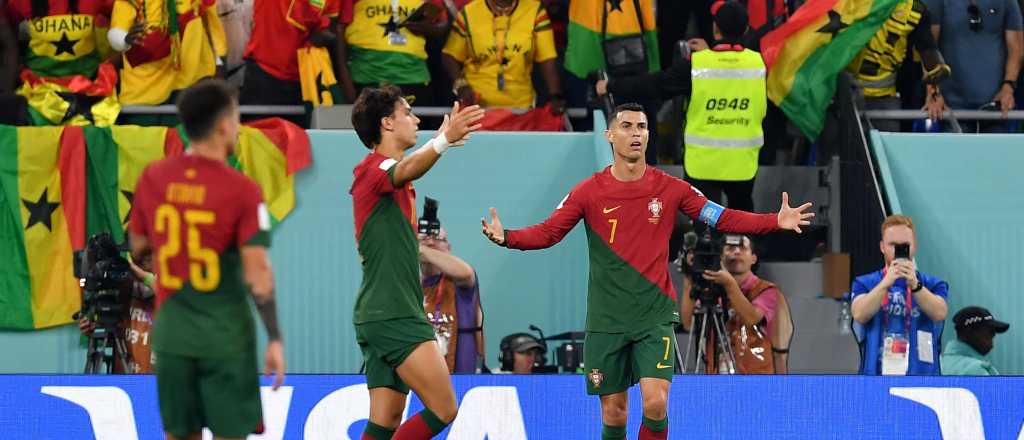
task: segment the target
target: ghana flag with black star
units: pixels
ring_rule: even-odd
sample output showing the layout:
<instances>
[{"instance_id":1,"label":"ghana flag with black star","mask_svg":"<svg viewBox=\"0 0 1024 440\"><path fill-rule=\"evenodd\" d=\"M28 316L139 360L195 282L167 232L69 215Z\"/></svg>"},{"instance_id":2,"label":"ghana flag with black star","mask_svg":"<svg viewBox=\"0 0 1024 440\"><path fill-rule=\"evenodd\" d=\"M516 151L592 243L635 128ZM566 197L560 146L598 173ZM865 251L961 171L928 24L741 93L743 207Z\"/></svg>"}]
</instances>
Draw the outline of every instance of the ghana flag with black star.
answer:
<instances>
[{"instance_id":1,"label":"ghana flag with black star","mask_svg":"<svg viewBox=\"0 0 1024 440\"><path fill-rule=\"evenodd\" d=\"M72 249L84 248L85 201L84 142L82 130L76 127L22 127L0 126L0 249L0 328L19 329L45 328L70 322L72 314L80 308L79 282L73 275Z\"/></svg>"},{"instance_id":2,"label":"ghana flag with black star","mask_svg":"<svg viewBox=\"0 0 1024 440\"><path fill-rule=\"evenodd\" d=\"M900 0L811 0L801 6L785 24L764 36L761 41L761 51L768 69L767 86L769 97L808 138L817 139L824 125L825 114L835 92L837 77L862 49L889 17Z\"/></svg>"}]
</instances>

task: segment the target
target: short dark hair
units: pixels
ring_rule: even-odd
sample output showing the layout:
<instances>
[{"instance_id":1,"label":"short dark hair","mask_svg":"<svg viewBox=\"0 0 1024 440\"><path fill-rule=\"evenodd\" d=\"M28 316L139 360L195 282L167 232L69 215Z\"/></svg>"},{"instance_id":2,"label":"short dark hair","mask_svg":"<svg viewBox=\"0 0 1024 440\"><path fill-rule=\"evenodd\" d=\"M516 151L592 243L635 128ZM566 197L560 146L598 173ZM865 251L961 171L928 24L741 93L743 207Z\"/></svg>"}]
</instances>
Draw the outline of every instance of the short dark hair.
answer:
<instances>
[{"instance_id":1,"label":"short dark hair","mask_svg":"<svg viewBox=\"0 0 1024 440\"><path fill-rule=\"evenodd\" d=\"M742 4L735 1L726 1L722 2L717 2L712 5L713 22L717 25L725 40L732 42L738 42L746 32L749 24L747 8Z\"/></svg>"},{"instance_id":2,"label":"short dark hair","mask_svg":"<svg viewBox=\"0 0 1024 440\"><path fill-rule=\"evenodd\" d=\"M644 107L637 103L632 102L620 104L615 107L610 115L608 115L608 126L612 125L613 122L617 120L618 116L621 112L627 111L631 111L644 112Z\"/></svg>"},{"instance_id":3,"label":"short dark hair","mask_svg":"<svg viewBox=\"0 0 1024 440\"><path fill-rule=\"evenodd\" d=\"M382 118L389 116L394 113L395 104L403 98L401 89L393 85L383 85L379 87L368 87L362 90L354 104L352 112L352 125L359 138L368 149L373 149L376 144L380 143L382 138L380 122Z\"/></svg>"},{"instance_id":4,"label":"short dark hair","mask_svg":"<svg viewBox=\"0 0 1024 440\"><path fill-rule=\"evenodd\" d=\"M177 101L178 116L182 123L186 134L192 141L203 139L211 135L213 130L220 118L237 105L237 90L221 79L210 78L202 80L183 91Z\"/></svg>"}]
</instances>

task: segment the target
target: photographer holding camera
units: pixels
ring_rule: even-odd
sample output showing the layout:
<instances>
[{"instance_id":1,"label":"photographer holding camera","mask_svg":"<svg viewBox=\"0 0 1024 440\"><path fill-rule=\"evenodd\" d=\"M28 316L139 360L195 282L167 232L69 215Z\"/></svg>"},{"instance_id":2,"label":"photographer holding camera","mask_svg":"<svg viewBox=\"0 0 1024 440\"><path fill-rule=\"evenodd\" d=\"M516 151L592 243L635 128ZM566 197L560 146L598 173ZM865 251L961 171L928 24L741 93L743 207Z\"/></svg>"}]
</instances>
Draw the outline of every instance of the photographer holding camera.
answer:
<instances>
[{"instance_id":1,"label":"photographer holding camera","mask_svg":"<svg viewBox=\"0 0 1024 440\"><path fill-rule=\"evenodd\" d=\"M451 246L437 216L438 202L426 197L423 216L419 220L418 234L420 255L421 280L424 296L424 306L428 319L434 327L438 342L450 373L477 373L483 368L484 350L483 315L480 303L479 286L475 271L467 262L451 254Z\"/></svg>"},{"instance_id":2,"label":"photographer holding camera","mask_svg":"<svg viewBox=\"0 0 1024 440\"><path fill-rule=\"evenodd\" d=\"M885 267L880 270L857 277L852 284L851 312L855 321L864 327L863 339L859 341L862 359L859 373L867 375L940 375L939 357L941 342L942 322L947 316L948 284L937 277L918 271L912 257L916 254L916 233L912 218L901 215L891 215L882 223L880 249L884 257Z\"/></svg>"},{"instance_id":3,"label":"photographer holding camera","mask_svg":"<svg viewBox=\"0 0 1024 440\"><path fill-rule=\"evenodd\" d=\"M121 318L117 328L122 334L127 346L127 366L122 366L121 362L115 362L113 366L113 372L119 374L148 374L153 373L149 333L152 325L153 312L155 307L153 285L155 281L155 275L144 268L149 268L151 264L151 258L147 257L144 261L140 262L141 266L129 262L133 278L131 282L131 291L127 306L122 308ZM79 329L84 336L91 336L96 328L96 323L91 316L83 314L79 317Z\"/></svg>"},{"instance_id":4,"label":"photographer holding camera","mask_svg":"<svg viewBox=\"0 0 1024 440\"><path fill-rule=\"evenodd\" d=\"M735 354L735 372L741 374L772 374L785 372L785 360L775 355L788 352L788 338L792 326L782 293L773 283L761 279L752 272L752 266L758 262L753 240L743 235L727 235L719 254L720 264L716 270L709 270L708 264L700 264L701 255L694 255L693 269L701 273L691 272L694 277L698 275L705 281L695 280L689 283L691 291L682 296L682 312L681 323L686 330L691 332L696 302L721 302L727 318L725 322L725 335ZM724 373L729 371L721 368L724 359L717 359L715 354L720 351L710 347L707 351L706 372ZM779 325L789 326L789 331L779 331ZM712 346L721 342L712 339L707 343ZM701 254L699 243L694 254ZM781 309L785 309L785 313L776 313Z\"/></svg>"}]
</instances>

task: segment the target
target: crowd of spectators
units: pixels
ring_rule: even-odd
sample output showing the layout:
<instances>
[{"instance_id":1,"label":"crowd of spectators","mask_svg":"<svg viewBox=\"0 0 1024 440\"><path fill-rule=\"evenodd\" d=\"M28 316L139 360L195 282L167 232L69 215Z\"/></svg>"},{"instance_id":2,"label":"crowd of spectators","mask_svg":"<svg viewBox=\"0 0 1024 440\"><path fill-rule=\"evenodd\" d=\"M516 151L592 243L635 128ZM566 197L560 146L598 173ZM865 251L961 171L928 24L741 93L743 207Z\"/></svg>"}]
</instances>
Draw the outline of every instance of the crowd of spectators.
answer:
<instances>
[{"instance_id":1,"label":"crowd of spectators","mask_svg":"<svg viewBox=\"0 0 1024 440\"><path fill-rule=\"evenodd\" d=\"M449 106L455 99L488 107L548 108L553 115L589 105L587 76L599 68L621 77L669 69L681 56L679 41L716 43L710 0L675 2L641 0L180 0L175 2L112 0L2 0L0 19L0 98L5 104L0 123L176 125L173 115L153 116L119 112L120 106L173 104L178 91L206 76L223 76L241 88L242 104L317 106L352 102L360 89L385 82L397 85L420 106ZM1015 107L1024 46L1020 8L1017 0L909 0L900 3L890 19L847 68L868 109L924 108L935 121L945 108L1007 112ZM760 36L784 22L801 1L744 0L750 18L743 45L756 52ZM661 161L679 161L677 145L658 144L658 131L679 133L681 121L670 121L672 100L624 94L618 100L642 102L650 120L670 122L652 133L652 146L661 147ZM769 105L761 163L774 163L774 150L792 144L796 136L778 110ZM994 132L1009 130L1005 121L966 123L965 131ZM896 132L900 124L876 119L875 127ZM574 126L586 129L590 121L584 118ZM308 117L294 117L295 121L308 126ZM655 153L647 161L659 161Z\"/></svg>"}]
</instances>

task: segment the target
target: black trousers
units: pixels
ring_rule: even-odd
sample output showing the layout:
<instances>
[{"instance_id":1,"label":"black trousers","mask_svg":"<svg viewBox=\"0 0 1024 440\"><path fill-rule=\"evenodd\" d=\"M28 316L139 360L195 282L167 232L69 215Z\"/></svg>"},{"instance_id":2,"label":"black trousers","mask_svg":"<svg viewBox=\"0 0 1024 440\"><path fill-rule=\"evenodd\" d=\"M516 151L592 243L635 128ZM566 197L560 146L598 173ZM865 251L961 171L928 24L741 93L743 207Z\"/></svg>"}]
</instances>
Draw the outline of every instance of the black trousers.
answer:
<instances>
[{"instance_id":1,"label":"black trousers","mask_svg":"<svg viewBox=\"0 0 1024 440\"><path fill-rule=\"evenodd\" d=\"M299 81L290 81L278 79L264 70L255 62L251 60L246 60L245 77L239 98L240 105L303 105L301 86ZM305 128L309 128L310 118L308 112L306 114L281 116ZM264 118L269 115L256 115L247 117L243 116L242 120L248 120Z\"/></svg>"},{"instance_id":2,"label":"black trousers","mask_svg":"<svg viewBox=\"0 0 1024 440\"><path fill-rule=\"evenodd\" d=\"M753 211L753 204L752 195L754 179L746 181L712 181L687 178L691 185L698 189L711 201L732 209L748 211ZM703 222L694 221L694 230L699 236L702 235L707 227ZM723 204L723 195L727 198L728 202Z\"/></svg>"}]
</instances>

